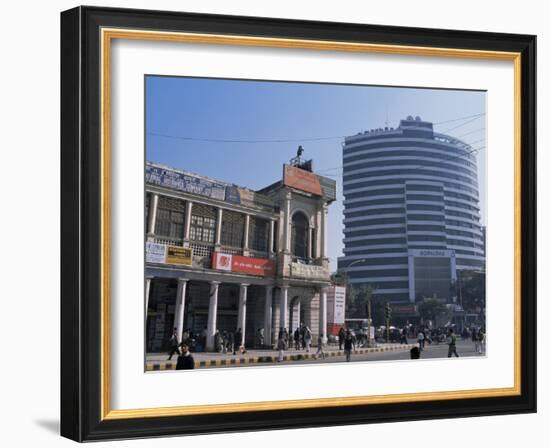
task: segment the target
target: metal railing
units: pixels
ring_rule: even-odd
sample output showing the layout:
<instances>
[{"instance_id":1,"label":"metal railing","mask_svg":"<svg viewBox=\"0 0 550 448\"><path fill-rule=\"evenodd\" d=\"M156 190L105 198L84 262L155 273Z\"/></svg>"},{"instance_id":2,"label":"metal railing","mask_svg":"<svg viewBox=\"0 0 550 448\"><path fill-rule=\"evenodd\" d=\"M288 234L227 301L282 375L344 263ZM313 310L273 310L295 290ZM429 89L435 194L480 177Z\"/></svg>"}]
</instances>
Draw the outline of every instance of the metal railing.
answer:
<instances>
[{"instance_id":1,"label":"metal railing","mask_svg":"<svg viewBox=\"0 0 550 448\"><path fill-rule=\"evenodd\" d=\"M225 254L236 255L242 255L243 253L243 249L229 246L221 246L220 248L220 252Z\"/></svg>"},{"instance_id":2,"label":"metal railing","mask_svg":"<svg viewBox=\"0 0 550 448\"><path fill-rule=\"evenodd\" d=\"M195 241L191 241L189 244L192 249L193 253L193 264L205 268L212 268L212 256L214 249L214 245L210 243L199 242Z\"/></svg>"},{"instance_id":3,"label":"metal railing","mask_svg":"<svg viewBox=\"0 0 550 448\"><path fill-rule=\"evenodd\" d=\"M176 239L167 237L159 236L155 236L154 238L154 242L160 244L170 245L175 246L183 246L183 240L181 239Z\"/></svg>"}]
</instances>

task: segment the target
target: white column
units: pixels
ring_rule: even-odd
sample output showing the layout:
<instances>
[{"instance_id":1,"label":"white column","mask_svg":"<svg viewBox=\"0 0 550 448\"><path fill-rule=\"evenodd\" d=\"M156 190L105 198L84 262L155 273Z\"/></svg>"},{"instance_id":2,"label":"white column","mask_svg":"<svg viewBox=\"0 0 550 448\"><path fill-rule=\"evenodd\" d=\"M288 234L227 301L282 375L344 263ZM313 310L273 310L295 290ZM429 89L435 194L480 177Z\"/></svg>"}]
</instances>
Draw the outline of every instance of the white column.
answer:
<instances>
[{"instance_id":1,"label":"white column","mask_svg":"<svg viewBox=\"0 0 550 448\"><path fill-rule=\"evenodd\" d=\"M183 325L184 321L185 305L185 297L186 291L187 279L183 278L179 278L178 283L176 299L175 320L175 327L177 331L178 340L182 343Z\"/></svg>"},{"instance_id":2,"label":"white column","mask_svg":"<svg viewBox=\"0 0 550 448\"><path fill-rule=\"evenodd\" d=\"M188 247L190 238L190 230L191 222L192 208L193 204L191 201L187 201L186 204L185 216L184 221L184 245Z\"/></svg>"},{"instance_id":3,"label":"white column","mask_svg":"<svg viewBox=\"0 0 550 448\"><path fill-rule=\"evenodd\" d=\"M297 300L295 304L292 307L292 320L291 324L289 321L290 330L289 328L289 333L294 334L293 333L300 324L301 323L300 319L301 309L301 301Z\"/></svg>"},{"instance_id":4,"label":"white column","mask_svg":"<svg viewBox=\"0 0 550 448\"><path fill-rule=\"evenodd\" d=\"M272 343L272 324L273 286L267 285L265 291L264 317L264 337L265 345L270 346Z\"/></svg>"},{"instance_id":5,"label":"white column","mask_svg":"<svg viewBox=\"0 0 550 448\"><path fill-rule=\"evenodd\" d=\"M208 314L207 333L207 339L206 343L207 347L207 350L214 351L214 337L217 327L217 312L218 294L219 286L220 282L216 281L211 281L210 291L209 310Z\"/></svg>"},{"instance_id":6,"label":"white column","mask_svg":"<svg viewBox=\"0 0 550 448\"><path fill-rule=\"evenodd\" d=\"M149 276L145 278L145 320L147 320L148 308L149 299L150 295L150 288L153 277Z\"/></svg>"},{"instance_id":7,"label":"white column","mask_svg":"<svg viewBox=\"0 0 550 448\"><path fill-rule=\"evenodd\" d=\"M218 208L217 213L216 231L215 240L215 245L220 246L221 244L221 234L222 228L223 210L222 208Z\"/></svg>"},{"instance_id":8,"label":"white column","mask_svg":"<svg viewBox=\"0 0 550 448\"><path fill-rule=\"evenodd\" d=\"M238 311L237 328L241 328L241 334L242 336L241 341L235 341L239 346L244 344L245 339L246 321L246 312L247 290L249 284L240 284L239 304Z\"/></svg>"},{"instance_id":9,"label":"white column","mask_svg":"<svg viewBox=\"0 0 550 448\"><path fill-rule=\"evenodd\" d=\"M291 194L290 192L285 195L284 214L284 246L283 248L286 253L290 252L291 228L290 209L291 211Z\"/></svg>"},{"instance_id":10,"label":"white column","mask_svg":"<svg viewBox=\"0 0 550 448\"><path fill-rule=\"evenodd\" d=\"M248 243L249 235L249 233L250 215L246 213L245 218L244 232L243 239L243 250L247 251L249 247Z\"/></svg>"},{"instance_id":11,"label":"white column","mask_svg":"<svg viewBox=\"0 0 550 448\"><path fill-rule=\"evenodd\" d=\"M312 236L313 230L312 226L308 228L307 243L307 256L309 259L313 258L312 250L313 238L313 234Z\"/></svg>"},{"instance_id":12,"label":"white column","mask_svg":"<svg viewBox=\"0 0 550 448\"><path fill-rule=\"evenodd\" d=\"M322 229L321 252L321 258L327 258L328 254L328 208L326 204L324 204L322 210Z\"/></svg>"},{"instance_id":13,"label":"white column","mask_svg":"<svg viewBox=\"0 0 550 448\"><path fill-rule=\"evenodd\" d=\"M326 344L327 340L328 340L327 335L327 287L323 287L320 294L319 299L320 300L319 305L319 333L322 338L323 344Z\"/></svg>"},{"instance_id":14,"label":"white column","mask_svg":"<svg viewBox=\"0 0 550 448\"><path fill-rule=\"evenodd\" d=\"M268 251L268 255L272 256L274 252L274 227L275 223L273 219L270 219L269 230L268 245L269 243Z\"/></svg>"},{"instance_id":15,"label":"white column","mask_svg":"<svg viewBox=\"0 0 550 448\"><path fill-rule=\"evenodd\" d=\"M155 234L156 221L158 206L159 195L153 192L150 197L149 209L148 222L148 226L147 233L148 239L152 239Z\"/></svg>"},{"instance_id":16,"label":"white column","mask_svg":"<svg viewBox=\"0 0 550 448\"><path fill-rule=\"evenodd\" d=\"M316 226L316 234L315 243L316 251L315 249L316 258L317 258L321 257L321 250L322 242L321 244L322 232L322 220L321 218L322 214L321 210L318 210L316 214L316 220L315 224Z\"/></svg>"},{"instance_id":17,"label":"white column","mask_svg":"<svg viewBox=\"0 0 550 448\"><path fill-rule=\"evenodd\" d=\"M414 256L409 254L408 259L408 269L409 291L409 301L412 303L416 302L415 301L415 282L414 261Z\"/></svg>"},{"instance_id":18,"label":"white column","mask_svg":"<svg viewBox=\"0 0 550 448\"><path fill-rule=\"evenodd\" d=\"M288 328L288 285L284 285L280 287L280 327L289 329Z\"/></svg>"}]
</instances>

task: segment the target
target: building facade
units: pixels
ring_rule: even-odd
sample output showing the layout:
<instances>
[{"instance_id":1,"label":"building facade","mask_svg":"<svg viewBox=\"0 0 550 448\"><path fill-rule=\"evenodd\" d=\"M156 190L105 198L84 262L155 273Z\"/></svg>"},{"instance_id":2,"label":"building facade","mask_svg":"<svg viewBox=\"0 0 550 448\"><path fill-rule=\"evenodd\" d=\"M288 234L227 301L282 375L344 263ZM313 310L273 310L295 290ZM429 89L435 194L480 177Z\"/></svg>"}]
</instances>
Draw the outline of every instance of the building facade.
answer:
<instances>
[{"instance_id":1,"label":"building facade","mask_svg":"<svg viewBox=\"0 0 550 448\"><path fill-rule=\"evenodd\" d=\"M309 169L310 165L302 166L296 163L283 166L283 178L258 192L204 176L148 162L146 166L146 277L145 281L146 347L147 352L162 351L175 328L180 336L185 329L191 329L195 335L206 334L206 350L213 350L216 331L242 332L242 340L234 342L250 347L255 344L258 329L263 329L266 346L274 346L280 328L285 328L290 332L302 323L311 329L314 342L320 333L325 339L327 334L326 301L330 278L327 253L327 222L328 206L335 198L335 182L312 173Z\"/></svg>"},{"instance_id":2,"label":"building facade","mask_svg":"<svg viewBox=\"0 0 550 448\"><path fill-rule=\"evenodd\" d=\"M345 272L351 284L372 286L376 295L394 303L411 304L422 298L435 296L452 301L456 295L457 270L466 269L483 270L485 265L483 233L480 218L477 166L475 152L469 145L450 136L434 132L432 123L408 116L398 127L372 130L346 138L343 149L344 234L344 256L339 259L339 270Z\"/></svg>"}]
</instances>

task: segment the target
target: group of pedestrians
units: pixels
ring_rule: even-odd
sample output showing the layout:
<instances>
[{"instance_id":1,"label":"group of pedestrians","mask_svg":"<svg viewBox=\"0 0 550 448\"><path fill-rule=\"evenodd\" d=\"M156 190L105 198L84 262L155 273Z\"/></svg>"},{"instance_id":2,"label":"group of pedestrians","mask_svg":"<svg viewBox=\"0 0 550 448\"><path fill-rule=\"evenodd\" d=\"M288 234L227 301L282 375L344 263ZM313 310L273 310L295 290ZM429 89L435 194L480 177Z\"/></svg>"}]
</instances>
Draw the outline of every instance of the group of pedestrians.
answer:
<instances>
[{"instance_id":1,"label":"group of pedestrians","mask_svg":"<svg viewBox=\"0 0 550 448\"><path fill-rule=\"evenodd\" d=\"M484 352L485 348L485 333L484 329L480 327L480 328L473 327L471 331L471 339L473 343L474 347L474 349L478 354L482 354Z\"/></svg>"},{"instance_id":2,"label":"group of pedestrians","mask_svg":"<svg viewBox=\"0 0 550 448\"><path fill-rule=\"evenodd\" d=\"M283 327L280 327L277 339L276 347L278 351L278 362L282 362L284 358L284 351L288 350L293 344L296 351L299 350L305 349L306 353L310 351L312 339L312 333L309 327L301 323L294 331L291 337L287 329ZM322 337L319 337L318 350L315 356L322 355L323 360L325 356L322 345Z\"/></svg>"}]
</instances>

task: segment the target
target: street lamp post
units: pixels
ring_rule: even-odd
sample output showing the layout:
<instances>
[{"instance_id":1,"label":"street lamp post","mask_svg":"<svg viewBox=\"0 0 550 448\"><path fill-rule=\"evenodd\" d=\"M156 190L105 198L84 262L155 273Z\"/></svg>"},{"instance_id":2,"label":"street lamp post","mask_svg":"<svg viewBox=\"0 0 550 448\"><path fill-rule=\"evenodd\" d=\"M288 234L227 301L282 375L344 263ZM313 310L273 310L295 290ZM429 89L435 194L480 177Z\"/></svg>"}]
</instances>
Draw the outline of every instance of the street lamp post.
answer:
<instances>
[{"instance_id":1,"label":"street lamp post","mask_svg":"<svg viewBox=\"0 0 550 448\"><path fill-rule=\"evenodd\" d=\"M370 336L371 330L371 301L369 297L367 304L368 304L367 311L368 315L367 326L368 324L367 344L370 348L371 344ZM366 259L359 259L352 262L348 265L346 269L350 268L354 265L360 263L362 263L366 261ZM349 277L346 271L346 286L349 286L349 290L350 296L352 291L352 286L349 282Z\"/></svg>"}]
</instances>

